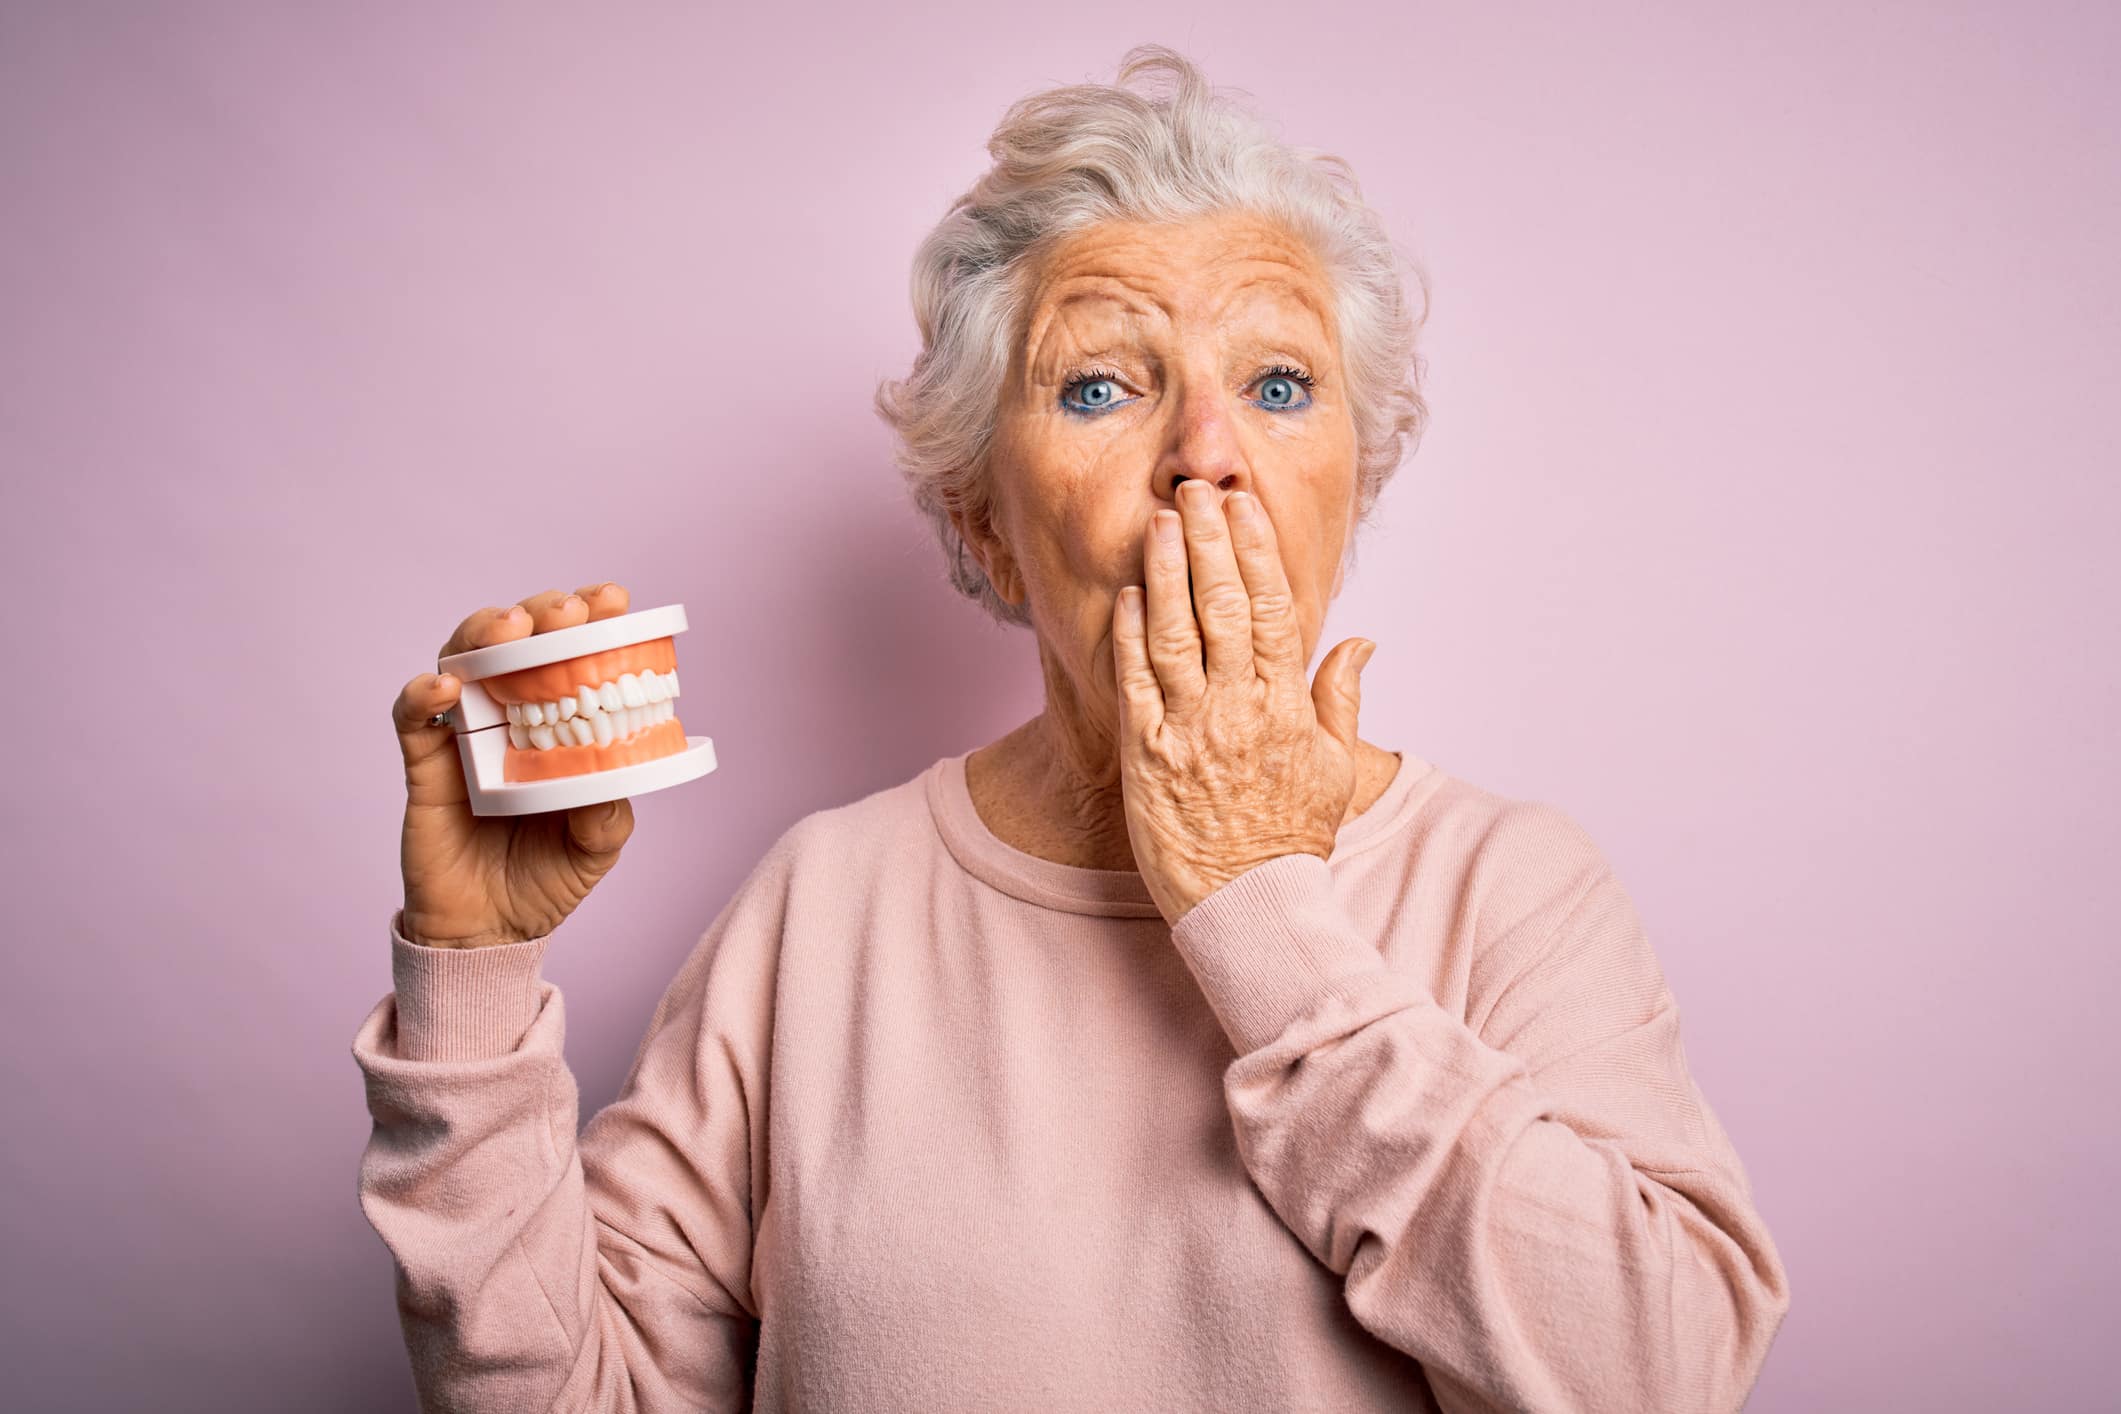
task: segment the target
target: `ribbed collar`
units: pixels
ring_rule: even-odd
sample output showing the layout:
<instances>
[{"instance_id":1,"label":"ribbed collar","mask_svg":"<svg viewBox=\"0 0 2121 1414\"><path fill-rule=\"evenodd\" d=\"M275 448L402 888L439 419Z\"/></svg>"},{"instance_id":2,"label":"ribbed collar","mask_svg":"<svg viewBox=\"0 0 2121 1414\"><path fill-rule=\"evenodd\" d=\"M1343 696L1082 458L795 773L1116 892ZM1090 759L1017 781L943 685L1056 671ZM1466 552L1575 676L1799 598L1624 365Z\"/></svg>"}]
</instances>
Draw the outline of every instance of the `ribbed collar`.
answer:
<instances>
[{"instance_id":1,"label":"ribbed collar","mask_svg":"<svg viewBox=\"0 0 2121 1414\"><path fill-rule=\"evenodd\" d=\"M1140 871L1088 869L1039 858L1002 841L981 819L971 797L965 774L969 751L937 760L923 775L925 794L937 828L949 851L968 872L1008 894L1039 906L1070 912L1117 917L1157 917L1160 912ZM1418 795L1416 788L1435 768L1430 763L1404 750L1396 754L1402 763L1384 793L1371 806L1337 831L1333 864L1390 836L1403 823Z\"/></svg>"}]
</instances>

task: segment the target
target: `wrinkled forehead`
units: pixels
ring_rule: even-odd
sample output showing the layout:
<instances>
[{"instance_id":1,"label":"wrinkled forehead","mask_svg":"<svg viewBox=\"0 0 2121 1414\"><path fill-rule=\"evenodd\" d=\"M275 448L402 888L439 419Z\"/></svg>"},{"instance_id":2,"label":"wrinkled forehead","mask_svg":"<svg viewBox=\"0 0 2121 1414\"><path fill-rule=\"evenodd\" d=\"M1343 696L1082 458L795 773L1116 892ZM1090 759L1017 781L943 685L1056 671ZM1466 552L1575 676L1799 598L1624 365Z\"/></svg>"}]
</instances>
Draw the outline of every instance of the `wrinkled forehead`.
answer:
<instances>
[{"instance_id":1,"label":"wrinkled forehead","mask_svg":"<svg viewBox=\"0 0 2121 1414\"><path fill-rule=\"evenodd\" d=\"M1330 347L1333 323L1325 273L1309 246L1263 220L1224 218L1177 227L1112 223L1075 234L1046 257L1032 286L1024 348L1035 358L1058 348L1143 339L1200 329L1239 333L1264 340Z\"/></svg>"}]
</instances>

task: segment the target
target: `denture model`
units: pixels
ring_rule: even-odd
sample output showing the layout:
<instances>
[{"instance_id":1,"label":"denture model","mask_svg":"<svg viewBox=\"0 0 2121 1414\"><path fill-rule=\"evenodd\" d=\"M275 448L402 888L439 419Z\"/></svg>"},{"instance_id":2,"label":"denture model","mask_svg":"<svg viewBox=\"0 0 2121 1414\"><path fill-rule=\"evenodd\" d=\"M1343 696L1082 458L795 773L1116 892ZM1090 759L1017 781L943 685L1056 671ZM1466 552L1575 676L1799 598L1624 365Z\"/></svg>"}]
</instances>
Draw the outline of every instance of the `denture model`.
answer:
<instances>
[{"instance_id":1,"label":"denture model","mask_svg":"<svg viewBox=\"0 0 2121 1414\"><path fill-rule=\"evenodd\" d=\"M436 671L452 674L462 683L459 705L452 713L471 811L479 816L506 816L554 811L641 794L704 776L718 765L711 737L686 735L675 713L679 690L673 636L688 627L683 605L668 605L542 633L441 658Z\"/></svg>"}]
</instances>

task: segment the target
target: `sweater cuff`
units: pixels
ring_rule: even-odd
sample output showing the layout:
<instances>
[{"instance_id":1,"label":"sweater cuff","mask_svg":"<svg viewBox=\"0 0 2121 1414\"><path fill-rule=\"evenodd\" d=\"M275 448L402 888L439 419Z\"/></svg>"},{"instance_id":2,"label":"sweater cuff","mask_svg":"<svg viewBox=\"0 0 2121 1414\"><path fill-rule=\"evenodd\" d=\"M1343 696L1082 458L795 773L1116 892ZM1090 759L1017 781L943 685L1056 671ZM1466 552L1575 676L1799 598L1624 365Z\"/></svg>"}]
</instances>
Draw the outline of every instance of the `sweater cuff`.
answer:
<instances>
[{"instance_id":1,"label":"sweater cuff","mask_svg":"<svg viewBox=\"0 0 2121 1414\"><path fill-rule=\"evenodd\" d=\"M396 1008L396 1053L401 1059L449 1061L491 1058L514 1051L540 1008L540 966L551 935L515 943L463 949L430 947L412 942L403 934L401 908L391 914L392 968Z\"/></svg>"},{"instance_id":2,"label":"sweater cuff","mask_svg":"<svg viewBox=\"0 0 2121 1414\"><path fill-rule=\"evenodd\" d=\"M1172 928L1172 941L1188 964L1240 1056L1259 1049L1274 1041L1289 1025L1359 979L1385 969L1378 948L1358 935L1335 894L1328 861L1310 853L1295 853L1270 859L1229 880L1183 913Z\"/></svg>"}]
</instances>

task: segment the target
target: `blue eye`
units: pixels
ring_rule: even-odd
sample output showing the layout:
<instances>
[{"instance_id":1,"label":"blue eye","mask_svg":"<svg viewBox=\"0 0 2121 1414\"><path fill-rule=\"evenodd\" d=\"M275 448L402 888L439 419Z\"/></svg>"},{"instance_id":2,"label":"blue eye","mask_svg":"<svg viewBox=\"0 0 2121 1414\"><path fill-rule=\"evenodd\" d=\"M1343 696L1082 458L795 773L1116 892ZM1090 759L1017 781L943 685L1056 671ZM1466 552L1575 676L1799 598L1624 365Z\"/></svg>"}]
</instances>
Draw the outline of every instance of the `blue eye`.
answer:
<instances>
[{"instance_id":1,"label":"blue eye","mask_svg":"<svg viewBox=\"0 0 2121 1414\"><path fill-rule=\"evenodd\" d=\"M1121 402L1116 376L1099 371L1090 371L1070 380L1062 390L1061 404L1064 408L1078 414L1093 414L1107 411ZM1069 394L1080 395L1080 403L1069 401Z\"/></svg>"},{"instance_id":2,"label":"blue eye","mask_svg":"<svg viewBox=\"0 0 2121 1414\"><path fill-rule=\"evenodd\" d=\"M1123 397L1118 375L1102 369L1090 369L1071 377L1063 387L1060 402L1064 409L1079 416L1098 415L1136 399ZM1299 369L1285 365L1276 365L1265 372L1260 381L1261 396L1255 400L1256 405L1275 411L1300 410L1310 404L1314 379Z\"/></svg>"},{"instance_id":3,"label":"blue eye","mask_svg":"<svg viewBox=\"0 0 2121 1414\"><path fill-rule=\"evenodd\" d=\"M1283 365L1270 370L1261 383L1260 405L1276 411L1298 409L1310 404L1309 390L1313 385L1313 380L1299 370Z\"/></svg>"}]
</instances>

